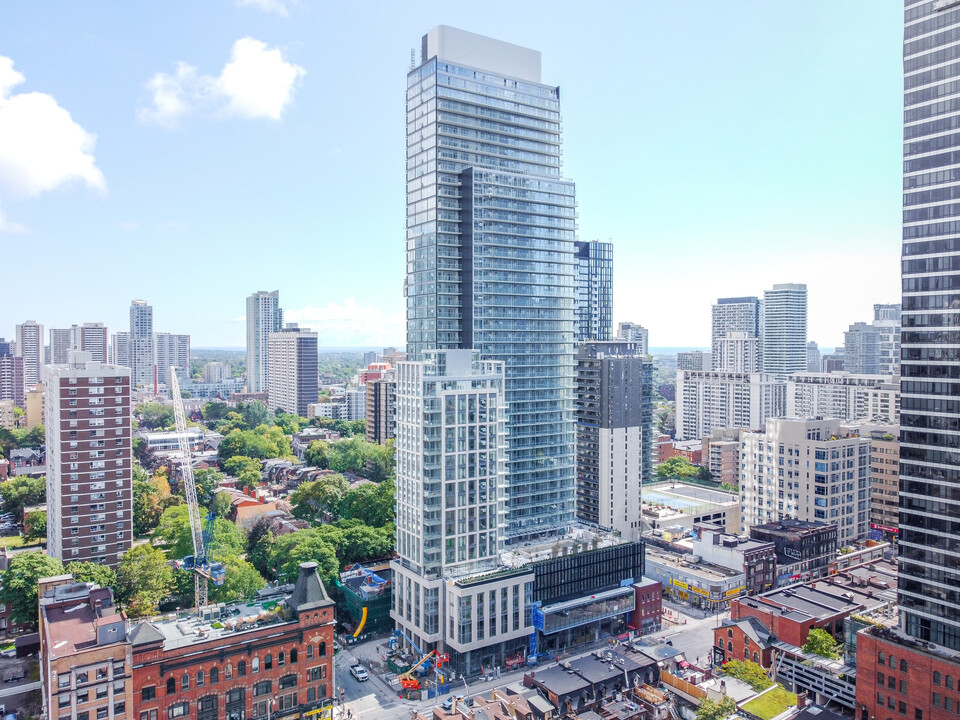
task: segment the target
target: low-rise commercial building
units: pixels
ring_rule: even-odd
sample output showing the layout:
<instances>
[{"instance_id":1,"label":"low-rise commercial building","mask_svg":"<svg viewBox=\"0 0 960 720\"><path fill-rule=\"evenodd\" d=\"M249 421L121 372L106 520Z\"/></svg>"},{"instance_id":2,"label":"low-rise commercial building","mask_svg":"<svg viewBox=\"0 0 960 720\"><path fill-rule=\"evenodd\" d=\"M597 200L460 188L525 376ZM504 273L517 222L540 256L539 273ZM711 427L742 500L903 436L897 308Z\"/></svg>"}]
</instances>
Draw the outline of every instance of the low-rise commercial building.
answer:
<instances>
[{"instance_id":1,"label":"low-rise commercial building","mask_svg":"<svg viewBox=\"0 0 960 720\"><path fill-rule=\"evenodd\" d=\"M786 518L765 524L750 527L750 535L753 539L774 543L777 560L777 586L820 578L827 574L829 562L835 558L838 547L837 525L818 521L809 521Z\"/></svg>"},{"instance_id":2,"label":"low-rise commercial building","mask_svg":"<svg viewBox=\"0 0 960 720\"><path fill-rule=\"evenodd\" d=\"M698 523L694 528L692 548L694 556L698 557L705 563L743 572L745 592L749 594L761 593L774 588L777 569L775 546L772 542L763 541L727 534L721 525L712 523Z\"/></svg>"},{"instance_id":3,"label":"low-rise commercial building","mask_svg":"<svg viewBox=\"0 0 960 720\"><path fill-rule=\"evenodd\" d=\"M674 482L663 482L643 486L641 513L646 528L666 533L681 534L685 531L692 531L695 523L710 522L720 524L726 532L740 534L740 499L738 495L697 485Z\"/></svg>"},{"instance_id":4,"label":"low-rise commercial building","mask_svg":"<svg viewBox=\"0 0 960 720\"><path fill-rule=\"evenodd\" d=\"M649 544L646 548L645 565L647 576L661 583L664 595L676 602L689 602L692 606L718 613L728 607L731 601L746 592L744 572L702 562L699 557L688 553L670 552Z\"/></svg>"}]
</instances>

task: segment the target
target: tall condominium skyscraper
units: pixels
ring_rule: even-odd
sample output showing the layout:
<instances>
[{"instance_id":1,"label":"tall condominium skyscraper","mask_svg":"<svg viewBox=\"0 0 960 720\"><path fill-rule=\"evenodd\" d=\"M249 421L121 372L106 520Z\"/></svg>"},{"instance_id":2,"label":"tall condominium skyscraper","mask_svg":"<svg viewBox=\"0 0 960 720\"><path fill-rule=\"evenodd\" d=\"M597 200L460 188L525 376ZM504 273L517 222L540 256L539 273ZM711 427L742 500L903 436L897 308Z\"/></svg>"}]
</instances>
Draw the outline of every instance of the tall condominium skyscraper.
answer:
<instances>
[{"instance_id":1,"label":"tall condominium skyscraper","mask_svg":"<svg viewBox=\"0 0 960 720\"><path fill-rule=\"evenodd\" d=\"M157 371L159 382L170 383L169 372L171 367L177 368L178 377L182 379L189 376L190 362L190 335L158 332L154 334L154 341Z\"/></svg>"},{"instance_id":2,"label":"tall condominium skyscraper","mask_svg":"<svg viewBox=\"0 0 960 720\"><path fill-rule=\"evenodd\" d=\"M282 327L282 311L279 305L279 292L277 290L270 292L258 291L247 297L246 306L247 392L262 392L267 391L269 359L269 334L275 332L279 332Z\"/></svg>"},{"instance_id":3,"label":"tall condominium skyscraper","mask_svg":"<svg viewBox=\"0 0 960 720\"><path fill-rule=\"evenodd\" d=\"M302 329L292 324L268 336L269 357L268 362L269 372L265 389L269 394L267 403L272 410L279 410L305 418L308 414L307 405L317 402L319 389L318 378L318 334L307 329Z\"/></svg>"},{"instance_id":4,"label":"tall condominium skyscraper","mask_svg":"<svg viewBox=\"0 0 960 720\"><path fill-rule=\"evenodd\" d=\"M103 323L84 323L79 329L79 349L91 353L91 359L96 362L108 363L108 331L106 327Z\"/></svg>"},{"instance_id":5,"label":"tall condominium skyscraper","mask_svg":"<svg viewBox=\"0 0 960 720\"><path fill-rule=\"evenodd\" d=\"M960 565L956 538L960 537L960 465L957 461L957 431L960 427L960 341L960 208L954 198L960 197L960 171L957 167L957 134L943 134L960 123L960 102L951 98L960 84L960 63L954 61L960 51L960 9L955 4L906 1L903 60L904 66L903 221L902 271L901 438L899 553L900 573L898 592L902 625L907 634L958 651L960 647Z\"/></svg>"},{"instance_id":6,"label":"tall condominium skyscraper","mask_svg":"<svg viewBox=\"0 0 960 720\"><path fill-rule=\"evenodd\" d=\"M505 437L504 363L482 361L478 352L467 350L424 351L422 360L400 362L397 369L397 492L396 541L397 558L392 562L394 589L391 617L420 648L437 644L451 654L452 667L478 667L478 661L497 666L503 662L508 646L529 635L533 572L517 572L493 582L458 583L457 579L495 570L504 541Z\"/></svg>"},{"instance_id":7,"label":"tall condominium skyscraper","mask_svg":"<svg viewBox=\"0 0 960 720\"><path fill-rule=\"evenodd\" d=\"M577 266L575 306L576 324L575 338L577 342L610 340L612 331L612 295L613 244L596 241L575 241L575 253Z\"/></svg>"},{"instance_id":8,"label":"tall condominium skyscraper","mask_svg":"<svg viewBox=\"0 0 960 720\"><path fill-rule=\"evenodd\" d=\"M813 341L808 341L807 346L807 372L820 372L821 366L821 354L817 342Z\"/></svg>"},{"instance_id":9,"label":"tall condominium skyscraper","mask_svg":"<svg viewBox=\"0 0 960 720\"><path fill-rule=\"evenodd\" d=\"M16 354L23 359L23 379L26 387L34 385L42 380L41 371L44 358L44 338L43 325L29 320L16 326Z\"/></svg>"},{"instance_id":10,"label":"tall condominium skyscraper","mask_svg":"<svg viewBox=\"0 0 960 720\"><path fill-rule=\"evenodd\" d=\"M635 343L623 341L581 343L578 348L577 385L577 516L584 522L603 529L617 531L624 537L637 538L641 531L641 482L652 479L653 429L653 364Z\"/></svg>"},{"instance_id":11,"label":"tall condominium skyscraper","mask_svg":"<svg viewBox=\"0 0 960 720\"><path fill-rule=\"evenodd\" d=\"M25 388L23 366L23 358L9 354L0 354L0 400L12 400L16 406L24 408L26 392Z\"/></svg>"},{"instance_id":12,"label":"tall condominium skyscraper","mask_svg":"<svg viewBox=\"0 0 960 720\"><path fill-rule=\"evenodd\" d=\"M776 284L772 290L764 291L762 365L764 373L772 375L779 381L785 381L790 374L805 371L807 366L807 288L805 284Z\"/></svg>"},{"instance_id":13,"label":"tall condominium skyscraper","mask_svg":"<svg viewBox=\"0 0 960 720\"><path fill-rule=\"evenodd\" d=\"M153 326L153 308L142 300L133 300L130 309L130 323L128 353L128 357L132 374L132 383L134 387L153 387L155 380L155 356Z\"/></svg>"},{"instance_id":14,"label":"tall condominium skyscraper","mask_svg":"<svg viewBox=\"0 0 960 720\"><path fill-rule=\"evenodd\" d=\"M649 354L649 333L647 329L638 324L630 322L622 322L618 324L617 339L637 343L637 348L640 353L644 355Z\"/></svg>"},{"instance_id":15,"label":"tall condominium skyscraper","mask_svg":"<svg viewBox=\"0 0 960 720\"><path fill-rule=\"evenodd\" d=\"M46 366L45 371L45 417L47 461L47 537L49 554L64 561L93 561L116 568L120 558L132 545L132 476L131 373L129 369L91 361L89 352L71 351L68 364Z\"/></svg>"},{"instance_id":16,"label":"tall condominium skyscraper","mask_svg":"<svg viewBox=\"0 0 960 720\"><path fill-rule=\"evenodd\" d=\"M756 372L760 370L762 347L761 339L763 310L761 301L756 297L720 297L712 307L711 317L712 321L712 362L711 369L735 372ZM749 355L744 363L737 360L741 357L740 351L745 343L748 347ZM737 340L724 346L724 342L734 333L743 333L736 336Z\"/></svg>"},{"instance_id":17,"label":"tall condominium skyscraper","mask_svg":"<svg viewBox=\"0 0 960 720\"><path fill-rule=\"evenodd\" d=\"M541 83L540 52L441 25L422 38L422 64L409 72L407 80L407 350L413 360L433 349L477 349L485 360L504 361L509 419L507 538L530 537L564 530L575 518L573 390L574 380L575 189L561 176L559 87Z\"/></svg>"},{"instance_id":18,"label":"tall condominium skyscraper","mask_svg":"<svg viewBox=\"0 0 960 720\"><path fill-rule=\"evenodd\" d=\"M874 325L877 333L878 355L878 373L886 375L899 375L900 370L901 340L901 304L874 304Z\"/></svg>"}]
</instances>

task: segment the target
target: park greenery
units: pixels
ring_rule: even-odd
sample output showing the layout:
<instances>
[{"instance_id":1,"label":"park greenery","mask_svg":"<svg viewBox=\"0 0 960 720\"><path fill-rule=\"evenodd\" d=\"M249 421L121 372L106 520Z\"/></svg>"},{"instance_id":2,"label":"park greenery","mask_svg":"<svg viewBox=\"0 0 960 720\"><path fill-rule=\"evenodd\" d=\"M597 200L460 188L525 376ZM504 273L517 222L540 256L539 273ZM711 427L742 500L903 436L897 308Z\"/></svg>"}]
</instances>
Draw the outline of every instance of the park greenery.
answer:
<instances>
[{"instance_id":1,"label":"park greenery","mask_svg":"<svg viewBox=\"0 0 960 720\"><path fill-rule=\"evenodd\" d=\"M46 482L44 477L30 477L23 475L11 477L0 485L0 495L2 495L2 508L4 513L12 513L16 518L21 519L24 507L46 503Z\"/></svg>"}]
</instances>

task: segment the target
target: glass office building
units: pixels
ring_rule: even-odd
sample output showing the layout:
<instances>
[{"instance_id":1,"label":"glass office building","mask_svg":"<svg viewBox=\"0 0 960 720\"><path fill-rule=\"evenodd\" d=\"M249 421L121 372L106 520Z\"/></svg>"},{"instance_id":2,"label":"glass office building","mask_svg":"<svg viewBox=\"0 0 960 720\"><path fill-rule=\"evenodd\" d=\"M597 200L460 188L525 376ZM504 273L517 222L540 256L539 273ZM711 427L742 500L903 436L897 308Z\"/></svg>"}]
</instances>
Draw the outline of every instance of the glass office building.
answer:
<instances>
[{"instance_id":1,"label":"glass office building","mask_svg":"<svg viewBox=\"0 0 960 720\"><path fill-rule=\"evenodd\" d=\"M407 352L412 360L433 349L477 349L485 360L501 360L505 365L508 418L507 538L533 537L564 529L573 521L575 508L573 388L574 378L575 186L561 177L559 88L540 83L540 53L442 25L428 32L422 43L422 64L409 72L407 96Z\"/></svg>"},{"instance_id":2,"label":"glass office building","mask_svg":"<svg viewBox=\"0 0 960 720\"><path fill-rule=\"evenodd\" d=\"M960 1L946 0L917 2L906 1L903 55L904 80L901 410L900 504L899 541L901 626L909 635L955 650L960 650L960 495Z\"/></svg>"},{"instance_id":3,"label":"glass office building","mask_svg":"<svg viewBox=\"0 0 960 720\"><path fill-rule=\"evenodd\" d=\"M598 341L608 341L612 339L612 290L613 244L596 241L575 241L577 267L575 312L576 318L575 342Z\"/></svg>"}]
</instances>

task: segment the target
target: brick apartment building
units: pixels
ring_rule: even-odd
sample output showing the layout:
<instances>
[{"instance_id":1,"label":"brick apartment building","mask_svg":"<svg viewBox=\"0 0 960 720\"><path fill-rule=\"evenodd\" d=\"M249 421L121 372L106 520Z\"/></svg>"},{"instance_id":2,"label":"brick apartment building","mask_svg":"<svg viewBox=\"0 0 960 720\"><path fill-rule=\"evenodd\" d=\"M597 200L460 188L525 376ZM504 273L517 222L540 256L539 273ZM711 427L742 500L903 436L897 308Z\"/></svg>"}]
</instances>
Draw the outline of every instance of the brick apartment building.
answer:
<instances>
[{"instance_id":1,"label":"brick apartment building","mask_svg":"<svg viewBox=\"0 0 960 720\"><path fill-rule=\"evenodd\" d=\"M70 574L40 579L39 584L39 630L42 662L40 663L44 717L61 720L133 718L132 660L125 619L115 606L112 590L89 583L74 583Z\"/></svg>"},{"instance_id":2,"label":"brick apartment building","mask_svg":"<svg viewBox=\"0 0 960 720\"><path fill-rule=\"evenodd\" d=\"M333 700L334 603L329 599L319 577L316 563L302 563L296 585L262 590L254 601L208 606L201 613L129 623L113 609L112 592L87 583L73 584L69 575L43 580L41 584L54 582L64 585L45 592L41 600L41 674L49 717L59 720L100 719L170 720L176 718L207 720L299 717L330 718Z\"/></svg>"},{"instance_id":3,"label":"brick apartment building","mask_svg":"<svg viewBox=\"0 0 960 720\"><path fill-rule=\"evenodd\" d=\"M317 563L302 563L296 584L290 594L262 595L259 609L245 604L205 609L204 617L161 622L142 622L133 626L129 635L133 653L133 686L134 704L139 720L160 720L180 717L207 720L297 716L331 706L333 695L334 604L327 596L316 570Z\"/></svg>"},{"instance_id":4,"label":"brick apartment building","mask_svg":"<svg viewBox=\"0 0 960 720\"><path fill-rule=\"evenodd\" d=\"M49 554L66 562L91 561L117 568L120 558L132 545L132 449L130 368L93 362L88 351L70 351L68 364L45 366L45 409L47 481L47 537Z\"/></svg>"},{"instance_id":5,"label":"brick apartment building","mask_svg":"<svg viewBox=\"0 0 960 720\"><path fill-rule=\"evenodd\" d=\"M892 628L870 627L857 634L857 671L856 696L858 720L953 720L960 712L960 663L953 654L931 647Z\"/></svg>"}]
</instances>

